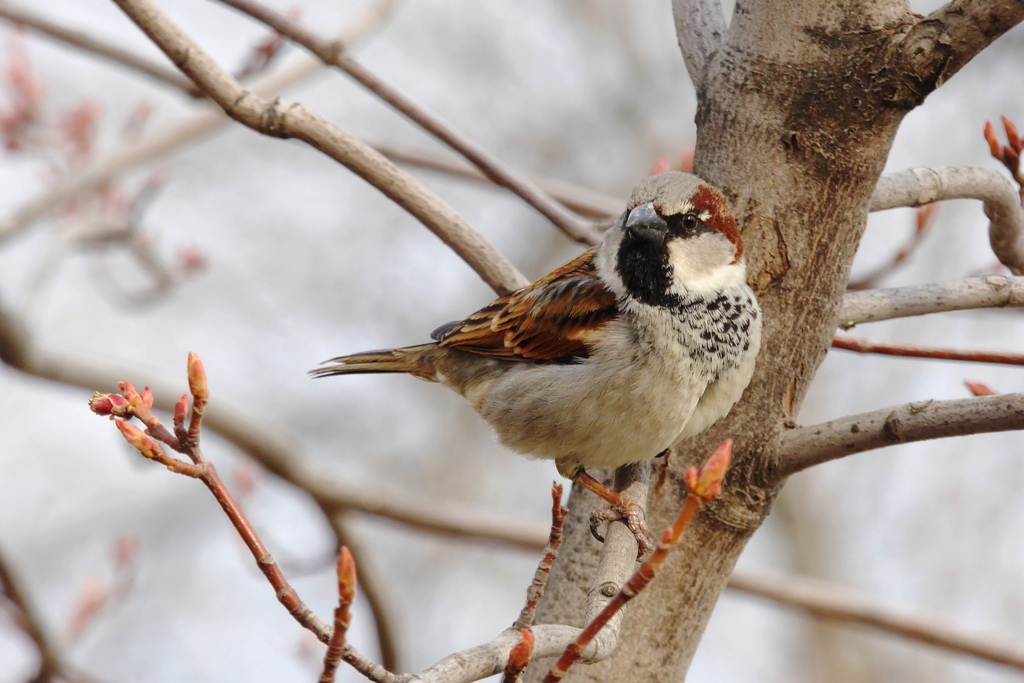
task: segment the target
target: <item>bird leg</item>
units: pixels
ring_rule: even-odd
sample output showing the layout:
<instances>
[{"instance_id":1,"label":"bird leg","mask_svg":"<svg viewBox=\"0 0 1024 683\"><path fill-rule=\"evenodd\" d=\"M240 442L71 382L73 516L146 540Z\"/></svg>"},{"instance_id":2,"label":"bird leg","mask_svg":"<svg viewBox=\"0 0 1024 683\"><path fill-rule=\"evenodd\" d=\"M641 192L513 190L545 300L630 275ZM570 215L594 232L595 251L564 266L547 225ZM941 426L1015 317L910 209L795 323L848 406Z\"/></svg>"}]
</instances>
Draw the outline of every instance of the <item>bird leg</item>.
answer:
<instances>
[{"instance_id":1,"label":"bird leg","mask_svg":"<svg viewBox=\"0 0 1024 683\"><path fill-rule=\"evenodd\" d=\"M590 491L610 504L610 508L594 511L590 518L590 529L593 536L602 543L605 539L597 531L598 524L608 521L623 521L636 538L638 545L638 559L653 551L654 546L650 540L643 510L635 503L621 496L620 494L588 474L581 466L572 478L574 483Z\"/></svg>"}]
</instances>

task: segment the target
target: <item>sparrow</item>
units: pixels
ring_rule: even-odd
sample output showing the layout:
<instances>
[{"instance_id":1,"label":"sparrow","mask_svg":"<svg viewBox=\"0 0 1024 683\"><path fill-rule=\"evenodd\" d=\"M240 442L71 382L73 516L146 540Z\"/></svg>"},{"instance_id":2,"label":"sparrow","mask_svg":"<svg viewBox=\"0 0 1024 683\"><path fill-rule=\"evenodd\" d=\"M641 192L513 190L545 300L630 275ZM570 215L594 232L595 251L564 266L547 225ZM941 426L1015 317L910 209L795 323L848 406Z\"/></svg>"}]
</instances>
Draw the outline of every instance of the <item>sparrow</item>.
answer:
<instances>
[{"instance_id":1,"label":"sparrow","mask_svg":"<svg viewBox=\"0 0 1024 683\"><path fill-rule=\"evenodd\" d=\"M655 458L680 440L704 431L733 407L750 381L761 339L761 316L756 297L747 284L742 240L724 194L694 175L673 171L650 176L634 187L625 212L607 232L602 242L530 285L499 298L463 320L442 325L431 334L432 343L339 356L310 372L317 377L361 373L404 373L451 388L465 398L508 448L534 457L554 460L560 474L608 501L613 508L595 514L590 523L595 536L598 521L622 518L637 537L641 556L651 549L640 508L585 472L585 468L612 468Z\"/></svg>"}]
</instances>

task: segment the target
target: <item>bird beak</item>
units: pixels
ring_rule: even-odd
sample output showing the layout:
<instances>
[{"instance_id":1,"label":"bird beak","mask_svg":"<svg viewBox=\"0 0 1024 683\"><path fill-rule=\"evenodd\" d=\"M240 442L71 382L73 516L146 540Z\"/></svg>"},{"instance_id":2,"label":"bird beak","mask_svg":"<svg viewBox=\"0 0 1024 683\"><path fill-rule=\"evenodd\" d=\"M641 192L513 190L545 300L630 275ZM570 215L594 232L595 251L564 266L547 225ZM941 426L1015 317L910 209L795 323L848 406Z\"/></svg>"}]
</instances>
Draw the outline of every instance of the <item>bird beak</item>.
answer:
<instances>
[{"instance_id":1,"label":"bird beak","mask_svg":"<svg viewBox=\"0 0 1024 683\"><path fill-rule=\"evenodd\" d=\"M664 242L668 234L668 226L666 222L657 212L652 203L649 202L636 207L629 212L625 225L627 233L632 239L645 242L658 243Z\"/></svg>"}]
</instances>

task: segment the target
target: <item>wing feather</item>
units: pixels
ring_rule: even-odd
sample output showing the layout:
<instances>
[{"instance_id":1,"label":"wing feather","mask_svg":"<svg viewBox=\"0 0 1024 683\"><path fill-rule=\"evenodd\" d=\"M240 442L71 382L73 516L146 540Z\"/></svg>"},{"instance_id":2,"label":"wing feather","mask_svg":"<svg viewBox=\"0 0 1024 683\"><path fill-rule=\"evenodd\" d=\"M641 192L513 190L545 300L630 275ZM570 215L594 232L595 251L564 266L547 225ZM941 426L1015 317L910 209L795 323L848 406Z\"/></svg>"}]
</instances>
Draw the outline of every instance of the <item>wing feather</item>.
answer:
<instances>
[{"instance_id":1,"label":"wing feather","mask_svg":"<svg viewBox=\"0 0 1024 683\"><path fill-rule=\"evenodd\" d=\"M604 326L618 315L615 296L599 278L593 263L596 248L591 249L531 285L498 299L460 322L443 326L437 331L439 344L482 355L510 360L557 361L587 357L594 342L602 333Z\"/></svg>"}]
</instances>

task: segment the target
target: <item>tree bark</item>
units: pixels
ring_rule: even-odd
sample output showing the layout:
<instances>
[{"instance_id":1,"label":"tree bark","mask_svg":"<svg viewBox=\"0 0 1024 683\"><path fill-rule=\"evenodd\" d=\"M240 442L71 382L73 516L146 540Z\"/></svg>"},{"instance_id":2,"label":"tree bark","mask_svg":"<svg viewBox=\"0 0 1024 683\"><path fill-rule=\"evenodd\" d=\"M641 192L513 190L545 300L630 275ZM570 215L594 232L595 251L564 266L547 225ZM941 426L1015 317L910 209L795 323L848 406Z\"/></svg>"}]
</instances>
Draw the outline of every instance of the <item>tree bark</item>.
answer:
<instances>
[{"instance_id":1,"label":"tree bark","mask_svg":"<svg viewBox=\"0 0 1024 683\"><path fill-rule=\"evenodd\" d=\"M598 664L573 668L568 681L682 681L713 608L745 544L767 516L784 479L778 472L778 437L794 421L807 388L830 345L854 255L865 226L871 196L902 118L994 38L1020 20L1019 3L978 2L971 17L964 3L953 3L924 20L895 0L740 0L725 34L700 37L715 48L695 62L698 99L695 173L723 189L730 199L745 240L750 279L764 311L763 343L754 379L737 408L704 435L679 445L661 491L651 493L647 519L655 536L679 510L685 489L681 479L686 467L704 459L726 435L736 438L735 459L722 496L697 518L659 576L627 611L617 654ZM573 495L567 534L536 622L581 624L587 582L600 545L578 530L595 504L590 496ZM527 672L526 681L539 681L550 662L540 661ZM695 63L684 45L692 74Z\"/></svg>"}]
</instances>

